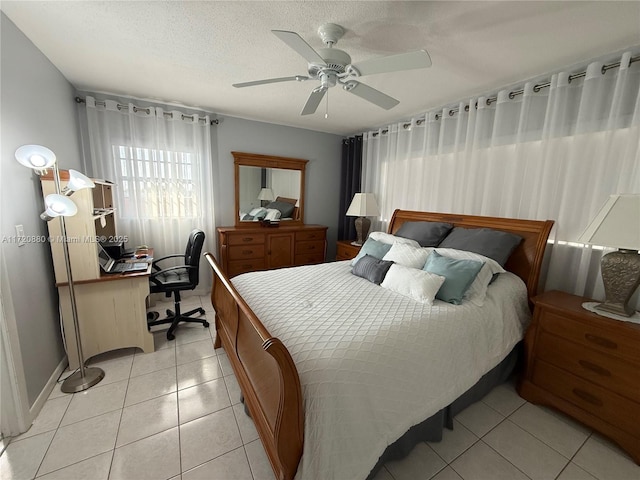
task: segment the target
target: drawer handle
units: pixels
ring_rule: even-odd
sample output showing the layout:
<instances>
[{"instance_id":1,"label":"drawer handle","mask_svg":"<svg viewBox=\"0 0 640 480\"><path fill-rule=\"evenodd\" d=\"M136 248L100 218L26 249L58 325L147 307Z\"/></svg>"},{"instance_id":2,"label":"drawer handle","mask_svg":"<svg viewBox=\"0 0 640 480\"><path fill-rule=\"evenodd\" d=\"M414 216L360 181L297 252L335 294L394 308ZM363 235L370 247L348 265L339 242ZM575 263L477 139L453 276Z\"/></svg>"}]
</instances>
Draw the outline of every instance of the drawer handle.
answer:
<instances>
[{"instance_id":1,"label":"drawer handle","mask_svg":"<svg viewBox=\"0 0 640 480\"><path fill-rule=\"evenodd\" d=\"M611 376L611 372L608 370L595 364L585 360L579 360L579 364L584 368L591 371L603 376Z\"/></svg>"},{"instance_id":2,"label":"drawer handle","mask_svg":"<svg viewBox=\"0 0 640 480\"><path fill-rule=\"evenodd\" d=\"M244 266L243 264L243 269L251 269L252 267L252 265L245 264Z\"/></svg>"},{"instance_id":3,"label":"drawer handle","mask_svg":"<svg viewBox=\"0 0 640 480\"><path fill-rule=\"evenodd\" d=\"M587 402L597 406L602 406L603 402L597 397L583 390L576 388L575 387L572 391L576 396Z\"/></svg>"},{"instance_id":4,"label":"drawer handle","mask_svg":"<svg viewBox=\"0 0 640 480\"><path fill-rule=\"evenodd\" d=\"M247 254L251 254L254 252L251 250L244 250L243 249L242 254L249 255Z\"/></svg>"},{"instance_id":5,"label":"drawer handle","mask_svg":"<svg viewBox=\"0 0 640 480\"><path fill-rule=\"evenodd\" d=\"M585 334L585 338L589 341L603 347L607 348L614 349L618 348L618 345L614 342L612 341L596 335L588 334L589 333Z\"/></svg>"},{"instance_id":6,"label":"drawer handle","mask_svg":"<svg viewBox=\"0 0 640 480\"><path fill-rule=\"evenodd\" d=\"M245 237L241 240L244 242L250 242L254 239L251 237Z\"/></svg>"}]
</instances>

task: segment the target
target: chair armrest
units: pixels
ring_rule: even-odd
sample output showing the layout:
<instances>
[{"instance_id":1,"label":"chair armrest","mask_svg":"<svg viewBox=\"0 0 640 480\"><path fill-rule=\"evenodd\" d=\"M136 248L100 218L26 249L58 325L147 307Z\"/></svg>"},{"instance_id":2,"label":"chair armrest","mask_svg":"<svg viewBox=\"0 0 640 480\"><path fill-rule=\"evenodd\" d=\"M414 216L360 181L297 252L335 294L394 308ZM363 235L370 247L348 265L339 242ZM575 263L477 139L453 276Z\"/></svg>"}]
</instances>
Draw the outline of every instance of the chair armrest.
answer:
<instances>
[{"instance_id":1,"label":"chair armrest","mask_svg":"<svg viewBox=\"0 0 640 480\"><path fill-rule=\"evenodd\" d=\"M156 269L157 270L163 270L156 264L159 262L168 259L181 257L179 258L183 258L186 256L183 254L174 254L170 255L154 259L152 262L152 268Z\"/></svg>"}]
</instances>

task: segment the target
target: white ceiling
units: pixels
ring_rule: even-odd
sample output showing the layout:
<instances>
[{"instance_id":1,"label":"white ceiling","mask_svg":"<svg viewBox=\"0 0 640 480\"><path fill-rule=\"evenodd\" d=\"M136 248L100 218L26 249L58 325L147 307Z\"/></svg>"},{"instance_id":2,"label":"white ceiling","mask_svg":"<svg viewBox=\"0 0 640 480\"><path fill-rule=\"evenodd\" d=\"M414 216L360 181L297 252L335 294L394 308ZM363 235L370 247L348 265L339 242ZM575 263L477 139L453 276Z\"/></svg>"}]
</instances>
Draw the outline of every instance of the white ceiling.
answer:
<instances>
[{"instance_id":1,"label":"white ceiling","mask_svg":"<svg viewBox=\"0 0 640 480\"><path fill-rule=\"evenodd\" d=\"M327 2L323 1L11 1L1 0L0 7L78 90L110 93L190 106L217 113L345 135L361 132L480 93L488 93L511 84L640 44L640 2L507 1L489 2L426 1L420 2L388 1ZM373 75L359 79L402 102L388 112L336 87L329 91L329 118L324 119L325 101L314 115L302 117L298 115L316 82L288 82L237 89L231 83L295 75L306 75L306 61L269 31L275 29L296 31L315 49L323 46L315 30L324 22L338 23L348 30L337 46L350 54L354 63L377 56L426 48L434 65L428 69Z\"/></svg>"}]
</instances>

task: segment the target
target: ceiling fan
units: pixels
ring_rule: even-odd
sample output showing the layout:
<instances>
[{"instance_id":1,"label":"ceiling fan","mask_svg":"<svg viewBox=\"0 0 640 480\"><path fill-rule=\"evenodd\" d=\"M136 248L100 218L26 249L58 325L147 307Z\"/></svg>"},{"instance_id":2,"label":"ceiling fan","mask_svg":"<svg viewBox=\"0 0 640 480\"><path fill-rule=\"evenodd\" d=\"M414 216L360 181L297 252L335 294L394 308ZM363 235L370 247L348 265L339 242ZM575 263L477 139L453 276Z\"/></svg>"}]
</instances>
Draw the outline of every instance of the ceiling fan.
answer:
<instances>
[{"instance_id":1,"label":"ceiling fan","mask_svg":"<svg viewBox=\"0 0 640 480\"><path fill-rule=\"evenodd\" d=\"M356 65L351 64L351 57L344 51L333 47L344 34L344 28L336 24L328 23L318 27L318 33L326 47L315 50L295 32L279 30L271 30L274 34L308 61L308 76L299 75L232 84L238 88L281 82L294 81L320 80L320 85L313 89L300 115L314 114L329 88L341 84L344 90L387 110L397 105L400 101L354 79L361 76L431 67L431 60L428 53L424 50L380 57L363 61Z\"/></svg>"}]
</instances>

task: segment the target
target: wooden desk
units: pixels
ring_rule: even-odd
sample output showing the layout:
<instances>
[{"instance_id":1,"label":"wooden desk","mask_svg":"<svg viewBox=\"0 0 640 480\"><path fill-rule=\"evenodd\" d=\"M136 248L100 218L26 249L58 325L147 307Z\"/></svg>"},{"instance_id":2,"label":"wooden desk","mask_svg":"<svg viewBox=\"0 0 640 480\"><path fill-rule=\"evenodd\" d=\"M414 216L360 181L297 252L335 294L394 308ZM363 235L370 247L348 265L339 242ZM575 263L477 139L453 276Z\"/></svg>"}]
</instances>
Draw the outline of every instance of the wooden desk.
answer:
<instances>
[{"instance_id":1,"label":"wooden desk","mask_svg":"<svg viewBox=\"0 0 640 480\"><path fill-rule=\"evenodd\" d=\"M151 263L147 271L121 274L101 274L99 278L90 280L74 281L79 326L82 339L82 347L85 361L98 354L112 350L130 347L139 347L146 353L154 352L154 336L148 331L146 315L146 299L149 294L149 277L151 270ZM70 370L79 367L68 283L59 283L58 288Z\"/></svg>"}]
</instances>

